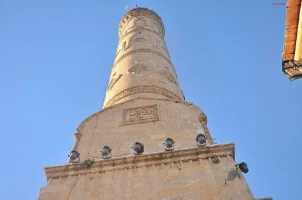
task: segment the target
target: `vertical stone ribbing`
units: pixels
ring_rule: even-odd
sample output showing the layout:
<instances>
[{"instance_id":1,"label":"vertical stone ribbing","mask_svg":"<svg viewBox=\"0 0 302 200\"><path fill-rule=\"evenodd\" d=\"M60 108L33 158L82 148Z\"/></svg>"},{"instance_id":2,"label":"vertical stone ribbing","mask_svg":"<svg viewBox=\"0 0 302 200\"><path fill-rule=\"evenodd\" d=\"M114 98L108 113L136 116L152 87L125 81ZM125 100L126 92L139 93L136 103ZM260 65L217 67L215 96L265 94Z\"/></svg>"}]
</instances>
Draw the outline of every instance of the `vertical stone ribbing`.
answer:
<instances>
[{"instance_id":1,"label":"vertical stone ribbing","mask_svg":"<svg viewBox=\"0 0 302 200\"><path fill-rule=\"evenodd\" d=\"M103 107L108 107L121 102L138 97L150 97L169 98L173 99L184 100L183 94L179 86L176 73L173 66L164 37L165 33L164 26L159 16L154 12L145 8L137 8L128 12L122 19L118 30L119 38L119 42L109 82Z\"/></svg>"}]
</instances>

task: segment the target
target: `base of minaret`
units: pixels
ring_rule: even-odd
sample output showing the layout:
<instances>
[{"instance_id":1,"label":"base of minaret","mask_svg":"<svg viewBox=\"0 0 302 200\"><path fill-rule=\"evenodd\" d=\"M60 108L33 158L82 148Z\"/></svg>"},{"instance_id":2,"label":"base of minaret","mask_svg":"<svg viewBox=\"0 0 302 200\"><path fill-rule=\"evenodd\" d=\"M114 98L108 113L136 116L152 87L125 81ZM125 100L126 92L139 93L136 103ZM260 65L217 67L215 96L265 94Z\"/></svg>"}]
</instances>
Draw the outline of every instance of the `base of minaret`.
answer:
<instances>
[{"instance_id":1,"label":"base of minaret","mask_svg":"<svg viewBox=\"0 0 302 200\"><path fill-rule=\"evenodd\" d=\"M234 144L225 144L223 145L213 145L197 148L192 148L167 152L128 156L127 157L99 160L89 167L85 166L83 162L45 168L45 173L48 181L46 186L41 189L38 200L117 200L136 199L159 200L246 200L255 200L240 170L236 168L234 158ZM272 198L265 198L261 200L269 200Z\"/></svg>"}]
</instances>

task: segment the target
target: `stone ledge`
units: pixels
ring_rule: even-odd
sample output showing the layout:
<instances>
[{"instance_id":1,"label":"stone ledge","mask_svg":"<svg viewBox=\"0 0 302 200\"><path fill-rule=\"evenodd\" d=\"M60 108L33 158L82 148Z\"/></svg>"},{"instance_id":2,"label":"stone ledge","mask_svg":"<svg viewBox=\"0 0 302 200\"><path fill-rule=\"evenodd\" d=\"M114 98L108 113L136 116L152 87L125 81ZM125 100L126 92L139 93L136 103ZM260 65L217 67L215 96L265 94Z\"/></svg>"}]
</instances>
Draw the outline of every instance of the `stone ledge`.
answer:
<instances>
[{"instance_id":1,"label":"stone ledge","mask_svg":"<svg viewBox=\"0 0 302 200\"><path fill-rule=\"evenodd\" d=\"M207 146L199 148L194 147L189 149L177 150L169 152L164 152L125 157L119 158L115 158L97 161L90 167L86 169L83 162L51 167L45 167L45 173L47 180L50 178L55 178L88 174L93 173L103 173L107 171L130 169L137 167L145 167L155 165L167 164L173 162L187 161L192 160L205 159L218 156L222 157L229 156L234 157L234 146L233 142L228 144Z\"/></svg>"}]
</instances>

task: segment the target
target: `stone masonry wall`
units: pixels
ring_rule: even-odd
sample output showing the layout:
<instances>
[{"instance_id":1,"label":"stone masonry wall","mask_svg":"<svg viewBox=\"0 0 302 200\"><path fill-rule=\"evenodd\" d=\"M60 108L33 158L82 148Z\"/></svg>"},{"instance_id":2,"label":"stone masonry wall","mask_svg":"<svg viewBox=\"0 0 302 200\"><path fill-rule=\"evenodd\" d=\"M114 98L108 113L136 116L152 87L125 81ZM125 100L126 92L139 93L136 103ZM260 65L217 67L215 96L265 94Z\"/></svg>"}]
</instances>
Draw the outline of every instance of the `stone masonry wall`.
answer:
<instances>
[{"instance_id":1,"label":"stone masonry wall","mask_svg":"<svg viewBox=\"0 0 302 200\"><path fill-rule=\"evenodd\" d=\"M203 116L203 112L197 107L191 104L183 102L177 102L166 100L160 100L152 99L140 99L134 100L109 108L102 112L94 114L78 128L78 133L82 136L76 142L74 149L80 152L81 160L89 158L101 159L100 151L103 146L108 145L112 150L112 157L133 155L131 147L136 142L140 142L144 144L146 154L165 151L163 143L168 136L175 141L175 150L179 149L196 147L196 143L195 139L198 133L206 134L207 130L206 125L202 125L200 116ZM211 137L209 136L208 144L212 144Z\"/></svg>"}]
</instances>

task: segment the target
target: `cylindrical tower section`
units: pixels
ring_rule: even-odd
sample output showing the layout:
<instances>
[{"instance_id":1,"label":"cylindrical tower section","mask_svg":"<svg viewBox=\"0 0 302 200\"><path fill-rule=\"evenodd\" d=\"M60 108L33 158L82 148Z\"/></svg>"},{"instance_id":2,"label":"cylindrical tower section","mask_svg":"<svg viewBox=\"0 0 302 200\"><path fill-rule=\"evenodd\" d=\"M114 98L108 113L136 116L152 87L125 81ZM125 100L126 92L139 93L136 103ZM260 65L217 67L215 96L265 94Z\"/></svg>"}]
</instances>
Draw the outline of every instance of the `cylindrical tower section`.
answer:
<instances>
[{"instance_id":1,"label":"cylindrical tower section","mask_svg":"<svg viewBox=\"0 0 302 200\"><path fill-rule=\"evenodd\" d=\"M109 107L121 102L139 97L146 97L167 98L180 100L184 100L183 94L178 82L177 75L175 71L164 39L165 31L163 23L161 19L154 11L144 8L135 8L128 12L122 19L120 23L118 32L119 36L119 42L115 58L114 64L111 71L110 78L103 107Z\"/></svg>"}]
</instances>

